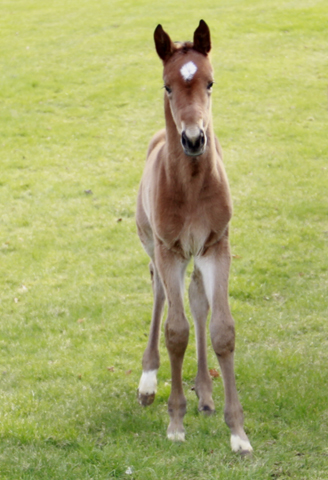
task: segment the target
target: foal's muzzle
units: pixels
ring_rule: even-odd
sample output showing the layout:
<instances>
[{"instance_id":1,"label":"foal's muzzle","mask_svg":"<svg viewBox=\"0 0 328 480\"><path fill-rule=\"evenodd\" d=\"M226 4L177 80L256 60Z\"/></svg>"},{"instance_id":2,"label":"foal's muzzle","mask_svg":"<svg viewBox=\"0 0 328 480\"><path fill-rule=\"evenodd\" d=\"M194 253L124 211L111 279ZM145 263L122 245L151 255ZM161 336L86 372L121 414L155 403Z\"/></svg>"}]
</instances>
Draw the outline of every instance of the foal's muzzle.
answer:
<instances>
[{"instance_id":1,"label":"foal's muzzle","mask_svg":"<svg viewBox=\"0 0 328 480\"><path fill-rule=\"evenodd\" d=\"M195 157L203 154L205 150L206 146L206 141L207 141L205 133L202 129L197 129L196 133L192 132L191 134L188 130L184 130L181 135L181 143L184 151L187 156Z\"/></svg>"}]
</instances>

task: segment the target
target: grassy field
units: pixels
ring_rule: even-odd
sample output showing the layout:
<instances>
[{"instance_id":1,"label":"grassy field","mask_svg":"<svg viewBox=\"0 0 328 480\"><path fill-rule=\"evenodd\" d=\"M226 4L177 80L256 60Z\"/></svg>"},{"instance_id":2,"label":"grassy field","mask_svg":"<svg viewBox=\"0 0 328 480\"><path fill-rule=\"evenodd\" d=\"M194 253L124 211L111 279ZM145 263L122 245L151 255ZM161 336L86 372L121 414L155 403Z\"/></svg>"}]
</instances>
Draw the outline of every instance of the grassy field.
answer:
<instances>
[{"instance_id":1,"label":"grassy field","mask_svg":"<svg viewBox=\"0 0 328 480\"><path fill-rule=\"evenodd\" d=\"M328 8L326 0L223 0L219 2L127 0L71 1L2 0L1 4L0 33L0 119L0 283L0 479L38 479L239 480L328 480L328 272L328 151L327 144L328 100L327 96ZM221 140L234 203L231 240L234 259L231 271L230 300L237 331L236 362L237 383L244 409L246 429L255 451L246 462L230 452L229 432L222 419L223 391L220 377L213 380L217 415L208 419L197 414L197 399L192 389L196 367L193 328L183 370L188 407L186 418L187 442L173 445L165 438L170 377L168 358L162 337L158 394L153 406L143 410L135 401L150 318L152 302L146 257L137 238L134 217L136 195L150 135L163 126L161 64L153 49L153 30L160 22L175 40L189 40L201 17L211 27L213 46L212 60L216 72L213 105L215 130ZM209 367L217 368L215 357L209 346Z\"/></svg>"}]
</instances>

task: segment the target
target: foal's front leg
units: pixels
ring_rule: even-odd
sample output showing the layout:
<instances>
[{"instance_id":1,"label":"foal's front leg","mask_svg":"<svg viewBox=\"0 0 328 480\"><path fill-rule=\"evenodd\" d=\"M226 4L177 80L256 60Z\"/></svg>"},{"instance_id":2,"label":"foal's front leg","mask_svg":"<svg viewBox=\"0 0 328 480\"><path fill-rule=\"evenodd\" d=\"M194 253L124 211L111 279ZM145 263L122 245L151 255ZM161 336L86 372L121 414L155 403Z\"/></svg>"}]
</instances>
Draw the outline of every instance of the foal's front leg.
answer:
<instances>
[{"instance_id":1,"label":"foal's front leg","mask_svg":"<svg viewBox=\"0 0 328 480\"><path fill-rule=\"evenodd\" d=\"M252 452L252 448L243 427L243 410L239 400L235 382L234 365L235 332L234 327L234 322L230 312L228 301L228 282L230 263L230 250L227 236L224 236L218 243L208 249L205 256L196 258L196 263L198 267L202 272L205 290L212 312L210 323L210 331L212 344L220 365L221 370L224 383L225 395L225 408L224 413L226 423L230 429L231 433L231 446L233 451L245 454Z\"/></svg>"},{"instance_id":2,"label":"foal's front leg","mask_svg":"<svg viewBox=\"0 0 328 480\"><path fill-rule=\"evenodd\" d=\"M149 265L152 282L154 300L151 325L150 330L147 347L144 353L142 362L143 370L138 389L138 400L141 405L147 406L153 403L155 397L157 385L157 372L160 364L159 351L159 341L161 320L165 301L165 295L161 279L153 261Z\"/></svg>"},{"instance_id":3,"label":"foal's front leg","mask_svg":"<svg viewBox=\"0 0 328 480\"><path fill-rule=\"evenodd\" d=\"M168 410L170 418L170 422L167 431L167 435L170 440L177 441L184 441L185 437L185 433L183 425L183 419L186 412L186 399L184 395L182 384L182 367L184 355L188 343L189 333L189 325L184 312L183 300L184 280L184 276L188 261L167 249L163 244L157 243L155 253L156 264L163 282L168 302L168 315L165 324L165 331L166 345L169 354L171 367L171 393L168 402Z\"/></svg>"}]
</instances>

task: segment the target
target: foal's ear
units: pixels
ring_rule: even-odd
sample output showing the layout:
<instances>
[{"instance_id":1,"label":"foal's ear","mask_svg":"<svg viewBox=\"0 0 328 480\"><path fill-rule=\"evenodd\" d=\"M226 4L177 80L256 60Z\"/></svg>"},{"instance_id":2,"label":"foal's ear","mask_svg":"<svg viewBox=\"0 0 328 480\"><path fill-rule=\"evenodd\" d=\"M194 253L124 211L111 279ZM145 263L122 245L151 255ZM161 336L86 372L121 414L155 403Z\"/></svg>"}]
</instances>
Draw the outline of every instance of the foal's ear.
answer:
<instances>
[{"instance_id":1,"label":"foal's ear","mask_svg":"<svg viewBox=\"0 0 328 480\"><path fill-rule=\"evenodd\" d=\"M155 42L156 50L159 56L163 61L164 62L171 56L175 49L174 43L171 40L169 36L163 29L161 25L158 25L155 30L154 33L154 38Z\"/></svg>"},{"instance_id":2,"label":"foal's ear","mask_svg":"<svg viewBox=\"0 0 328 480\"><path fill-rule=\"evenodd\" d=\"M194 43L193 48L204 55L206 55L210 52L211 48L211 46L210 31L208 26L205 22L204 20L200 20L199 27L195 30L194 35Z\"/></svg>"}]
</instances>

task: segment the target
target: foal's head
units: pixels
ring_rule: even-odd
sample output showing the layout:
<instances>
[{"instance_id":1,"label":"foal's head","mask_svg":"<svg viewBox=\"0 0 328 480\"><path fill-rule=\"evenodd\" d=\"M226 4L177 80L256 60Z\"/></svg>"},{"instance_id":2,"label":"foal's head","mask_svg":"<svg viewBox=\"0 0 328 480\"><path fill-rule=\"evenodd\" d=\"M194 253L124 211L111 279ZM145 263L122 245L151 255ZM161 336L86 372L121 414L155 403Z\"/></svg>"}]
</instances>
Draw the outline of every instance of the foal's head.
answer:
<instances>
[{"instance_id":1,"label":"foal's head","mask_svg":"<svg viewBox=\"0 0 328 480\"><path fill-rule=\"evenodd\" d=\"M158 55L162 59L164 67L163 77L167 100L174 122L181 139L181 145L186 155L194 157L204 154L207 142L206 132L211 116L211 93L213 82L213 71L208 57L211 47L210 32L206 23L202 19L194 34L193 42L173 43L167 34L159 24L154 33L155 44Z\"/></svg>"}]
</instances>

